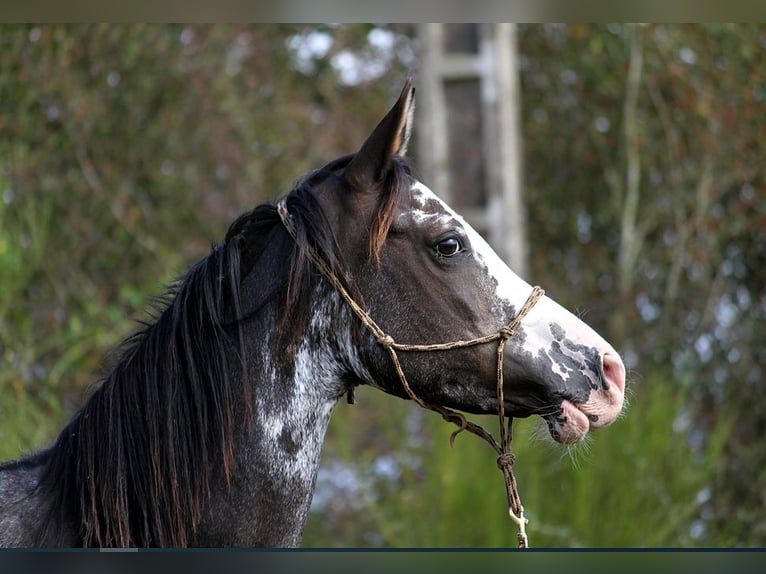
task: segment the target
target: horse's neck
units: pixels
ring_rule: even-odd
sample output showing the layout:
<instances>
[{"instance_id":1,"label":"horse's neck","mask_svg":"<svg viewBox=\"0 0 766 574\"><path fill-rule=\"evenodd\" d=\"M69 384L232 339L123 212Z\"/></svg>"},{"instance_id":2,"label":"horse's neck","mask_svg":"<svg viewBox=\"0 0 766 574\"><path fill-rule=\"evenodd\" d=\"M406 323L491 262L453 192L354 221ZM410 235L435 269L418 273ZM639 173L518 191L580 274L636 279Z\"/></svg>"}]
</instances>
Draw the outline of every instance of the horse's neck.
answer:
<instances>
[{"instance_id":1,"label":"horse's neck","mask_svg":"<svg viewBox=\"0 0 766 574\"><path fill-rule=\"evenodd\" d=\"M338 347L350 342L350 329L331 329L332 313L337 317L339 301L331 296L329 300L314 306L314 316L289 365L270 354L275 345L266 342L262 345L257 373L253 381L253 417L238 453L237 465L228 494L226 489L218 489L221 494L211 501L211 509L202 525L204 544L246 546L299 546L313 493L323 442L333 408L348 389L349 374L348 357L355 357L353 348L339 354Z\"/></svg>"},{"instance_id":2,"label":"horse's neck","mask_svg":"<svg viewBox=\"0 0 766 574\"><path fill-rule=\"evenodd\" d=\"M250 387L252 416L236 442L235 462L228 480L221 468L197 469L200 473L211 471L210 496L203 509L201 522L189 536L190 543L202 546L296 546L300 543L312 496L324 438L333 408L352 383L371 382L351 342L350 313L333 291L319 289L323 296L315 296L311 321L291 362L272 355L275 345L263 333L273 333L276 312L265 313L242 333L249 356L248 380L242 382ZM31 545L37 540L32 538L44 522L42 511L48 504L41 498L49 495L48 490L34 488L40 479L41 457L32 457L20 463L0 467L0 546ZM56 545L78 544L76 524L62 524L57 530Z\"/></svg>"}]
</instances>

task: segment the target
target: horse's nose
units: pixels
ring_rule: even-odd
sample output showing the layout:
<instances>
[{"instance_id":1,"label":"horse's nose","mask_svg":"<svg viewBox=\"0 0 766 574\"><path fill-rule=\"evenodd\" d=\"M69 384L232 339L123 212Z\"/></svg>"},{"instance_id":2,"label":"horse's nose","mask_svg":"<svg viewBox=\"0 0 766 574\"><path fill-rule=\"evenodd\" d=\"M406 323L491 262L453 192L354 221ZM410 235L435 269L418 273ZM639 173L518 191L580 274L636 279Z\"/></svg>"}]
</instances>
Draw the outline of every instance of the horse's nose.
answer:
<instances>
[{"instance_id":1,"label":"horse's nose","mask_svg":"<svg viewBox=\"0 0 766 574\"><path fill-rule=\"evenodd\" d=\"M622 394L624 394L626 373L623 362L617 353L605 352L602 357L602 367L604 379L609 387L613 386Z\"/></svg>"}]
</instances>

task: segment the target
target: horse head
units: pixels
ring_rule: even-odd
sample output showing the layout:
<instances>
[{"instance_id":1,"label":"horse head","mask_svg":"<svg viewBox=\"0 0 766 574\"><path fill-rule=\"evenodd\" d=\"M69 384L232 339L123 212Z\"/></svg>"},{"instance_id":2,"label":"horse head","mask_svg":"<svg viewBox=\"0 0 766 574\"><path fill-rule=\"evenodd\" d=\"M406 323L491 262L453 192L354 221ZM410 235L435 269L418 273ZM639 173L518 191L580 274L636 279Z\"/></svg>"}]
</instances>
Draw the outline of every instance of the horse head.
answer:
<instances>
[{"instance_id":1,"label":"horse head","mask_svg":"<svg viewBox=\"0 0 766 574\"><path fill-rule=\"evenodd\" d=\"M458 214L413 175L403 158L410 134L414 104L414 89L408 81L396 103L356 153L326 166L335 175L316 188L316 196L331 223L345 267L345 276L352 278L366 309L380 328L398 342L422 344L472 340L499 331L515 317L534 288L515 274L500 258L486 241ZM503 392L505 413L514 417L542 416L546 421L552 438L561 443L578 442L591 430L611 424L622 410L625 386L625 367L614 348L580 319L546 296L528 312L508 342L503 358L504 383ZM495 345L477 345L446 350L401 354L401 366L414 393L424 401L483 415L498 412ZM393 395L408 397L386 351L377 339L368 333L356 353L361 359L355 373L361 383L372 384Z\"/></svg>"}]
</instances>

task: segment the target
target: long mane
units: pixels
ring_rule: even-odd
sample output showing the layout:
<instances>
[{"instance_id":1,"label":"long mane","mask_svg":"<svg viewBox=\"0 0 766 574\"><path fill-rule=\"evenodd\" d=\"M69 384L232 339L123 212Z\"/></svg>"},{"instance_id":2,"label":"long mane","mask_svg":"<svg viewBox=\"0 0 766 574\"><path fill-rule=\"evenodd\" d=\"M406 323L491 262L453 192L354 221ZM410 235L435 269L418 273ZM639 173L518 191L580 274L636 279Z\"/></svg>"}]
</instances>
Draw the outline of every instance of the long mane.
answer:
<instances>
[{"instance_id":1,"label":"long mane","mask_svg":"<svg viewBox=\"0 0 766 574\"><path fill-rule=\"evenodd\" d=\"M200 517L202 505L210 488L211 469L220 466L228 481L234 461L235 404L249 405L248 387L241 385L240 374L228 364L232 356L240 356L240 371L244 370L243 355L224 326L225 316L224 301L239 307L239 250L235 244L215 248L212 253L189 270L166 294L167 306L154 323L148 325L128 339L121 360L61 433L49 453L40 484L52 493L50 509L40 540L44 546L63 542L65 528L75 528L83 546L123 547L128 546L186 546Z\"/></svg>"},{"instance_id":2,"label":"long mane","mask_svg":"<svg viewBox=\"0 0 766 574\"><path fill-rule=\"evenodd\" d=\"M145 546L184 547L192 543L213 484L214 473L219 472L228 485L234 468L237 431L251 419L251 400L241 326L242 306L240 287L245 276L258 270L257 260L279 229L276 208L266 203L241 216L230 226L224 243L191 268L164 296L164 310L127 340L120 360L58 437L53 446L36 457L44 464L39 487L44 490L50 503L36 542L43 547L72 544L71 533L76 532L75 545L112 547ZM313 245L354 293L353 281L345 274L335 238L310 189L323 178L335 177L352 157L347 155L308 175L288 194L288 205L295 218L298 238L292 249L282 297L282 326L290 324L289 339L298 336L308 320L310 297L317 278L308 261L308 245ZM397 158L370 224L370 253L379 255L401 192L409 178L409 167Z\"/></svg>"}]
</instances>

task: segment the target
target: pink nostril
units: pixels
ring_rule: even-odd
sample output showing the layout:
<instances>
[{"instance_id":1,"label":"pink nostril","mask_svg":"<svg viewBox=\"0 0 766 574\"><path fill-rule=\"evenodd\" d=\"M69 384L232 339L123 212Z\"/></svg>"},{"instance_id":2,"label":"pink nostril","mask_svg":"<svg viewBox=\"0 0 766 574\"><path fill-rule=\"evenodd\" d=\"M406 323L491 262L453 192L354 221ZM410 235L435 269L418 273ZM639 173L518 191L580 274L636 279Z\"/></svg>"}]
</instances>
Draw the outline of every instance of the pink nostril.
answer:
<instances>
[{"instance_id":1,"label":"pink nostril","mask_svg":"<svg viewBox=\"0 0 766 574\"><path fill-rule=\"evenodd\" d=\"M607 382L614 385L622 393L624 393L625 387L625 377L626 377L624 364L619 356L608 352L603 355L602 360L603 370L604 376Z\"/></svg>"}]
</instances>

